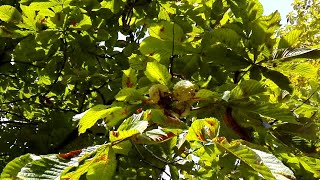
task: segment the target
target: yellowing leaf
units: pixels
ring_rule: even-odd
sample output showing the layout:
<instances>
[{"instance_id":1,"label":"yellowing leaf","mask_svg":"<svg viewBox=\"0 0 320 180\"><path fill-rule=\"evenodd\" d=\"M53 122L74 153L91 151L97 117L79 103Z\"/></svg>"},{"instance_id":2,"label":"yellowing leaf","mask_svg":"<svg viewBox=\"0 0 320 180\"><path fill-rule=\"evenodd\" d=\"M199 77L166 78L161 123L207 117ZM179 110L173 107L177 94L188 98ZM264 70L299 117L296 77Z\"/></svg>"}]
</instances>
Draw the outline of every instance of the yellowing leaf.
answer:
<instances>
[{"instance_id":1,"label":"yellowing leaf","mask_svg":"<svg viewBox=\"0 0 320 180\"><path fill-rule=\"evenodd\" d=\"M113 178L114 172L115 174L117 162L115 154L112 148L110 147L108 147L105 151L93 160L94 162L88 169L86 176L86 179L91 180L100 180L103 176L103 179L108 180L112 180Z\"/></svg>"},{"instance_id":2,"label":"yellowing leaf","mask_svg":"<svg viewBox=\"0 0 320 180\"><path fill-rule=\"evenodd\" d=\"M125 88L132 88L136 87L137 79L136 75L137 73L134 69L130 68L126 70L123 70L122 83L122 87Z\"/></svg>"},{"instance_id":3,"label":"yellowing leaf","mask_svg":"<svg viewBox=\"0 0 320 180\"><path fill-rule=\"evenodd\" d=\"M217 136L219 129L219 122L217 119L213 118L206 118L204 119L199 119L194 121L191 125L188 131L188 133L186 137L186 140L191 141L205 141L208 139L212 139Z\"/></svg>"},{"instance_id":4,"label":"yellowing leaf","mask_svg":"<svg viewBox=\"0 0 320 180\"><path fill-rule=\"evenodd\" d=\"M137 134L140 134L140 131L136 129L129 129L131 130L117 131L110 131L109 134L109 139L111 142L118 141L131 137Z\"/></svg>"}]
</instances>

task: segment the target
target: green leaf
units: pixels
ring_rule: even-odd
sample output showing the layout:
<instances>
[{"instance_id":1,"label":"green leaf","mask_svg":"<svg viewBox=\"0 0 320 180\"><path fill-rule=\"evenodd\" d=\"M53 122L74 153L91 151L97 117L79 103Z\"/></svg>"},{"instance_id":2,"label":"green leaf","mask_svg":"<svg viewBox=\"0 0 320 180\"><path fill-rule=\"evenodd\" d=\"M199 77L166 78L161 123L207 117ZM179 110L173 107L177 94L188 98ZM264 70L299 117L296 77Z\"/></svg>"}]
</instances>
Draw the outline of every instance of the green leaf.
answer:
<instances>
[{"instance_id":1,"label":"green leaf","mask_svg":"<svg viewBox=\"0 0 320 180\"><path fill-rule=\"evenodd\" d=\"M116 106L112 107L104 105L97 105L88 110L80 120L79 123L79 134L80 134L84 133L87 129L92 127L99 119L101 119L105 118L106 121L108 126L113 126L117 124L119 120L124 119L125 117L129 115L130 107L126 107Z\"/></svg>"},{"instance_id":2,"label":"green leaf","mask_svg":"<svg viewBox=\"0 0 320 180\"><path fill-rule=\"evenodd\" d=\"M254 95L262 93L266 91L265 84L255 80L243 80L233 89L232 90L230 96L231 99L239 99L248 97Z\"/></svg>"},{"instance_id":3,"label":"green leaf","mask_svg":"<svg viewBox=\"0 0 320 180\"><path fill-rule=\"evenodd\" d=\"M167 67L157 62L148 62L147 65L146 69L145 74L150 81L153 82L158 82L161 84L166 85L164 86L169 86L171 80L171 76L169 72L168 71Z\"/></svg>"},{"instance_id":4,"label":"green leaf","mask_svg":"<svg viewBox=\"0 0 320 180\"><path fill-rule=\"evenodd\" d=\"M260 68L263 75L267 78L271 80L276 84L282 89L288 91L290 93L294 92L293 91L293 87L292 89L291 83L288 77L287 77L280 72L278 71L273 70L263 67Z\"/></svg>"},{"instance_id":5,"label":"green leaf","mask_svg":"<svg viewBox=\"0 0 320 180\"><path fill-rule=\"evenodd\" d=\"M146 57L141 55L133 54L129 57L129 63L131 68L137 70L144 70L146 67L148 61Z\"/></svg>"},{"instance_id":6,"label":"green leaf","mask_svg":"<svg viewBox=\"0 0 320 180\"><path fill-rule=\"evenodd\" d=\"M253 102L245 102L241 103L236 105L238 106L234 106L234 108L241 109L241 111L246 112L251 112L267 117L279 120L284 122L288 122L296 124L298 123L293 114L286 106L286 105L279 103L259 102L251 103Z\"/></svg>"},{"instance_id":7,"label":"green leaf","mask_svg":"<svg viewBox=\"0 0 320 180\"><path fill-rule=\"evenodd\" d=\"M82 17L80 21L74 20L74 23L72 20L71 25L70 27L74 29L84 30L88 30L92 25L92 23L91 19L88 15L82 14Z\"/></svg>"},{"instance_id":8,"label":"green leaf","mask_svg":"<svg viewBox=\"0 0 320 180\"><path fill-rule=\"evenodd\" d=\"M16 179L18 174L20 171L24 166L32 161L32 157L31 159L30 154L25 154L25 155L18 157L9 162L5 167L2 172L0 178L3 179Z\"/></svg>"},{"instance_id":9,"label":"green leaf","mask_svg":"<svg viewBox=\"0 0 320 180\"><path fill-rule=\"evenodd\" d=\"M237 17L241 17L244 22L250 22L262 16L263 12L263 7L261 3L257 0L241 0L237 1L233 0L227 0L227 1L230 5L232 11L235 15Z\"/></svg>"},{"instance_id":10,"label":"green leaf","mask_svg":"<svg viewBox=\"0 0 320 180\"><path fill-rule=\"evenodd\" d=\"M174 23L166 21L160 21L162 22L150 26L149 32L151 37L154 37L159 39L173 41L173 39L177 42L181 42L184 37L184 33L181 27L178 25Z\"/></svg>"},{"instance_id":11,"label":"green leaf","mask_svg":"<svg viewBox=\"0 0 320 180\"><path fill-rule=\"evenodd\" d=\"M314 178L320 178L320 167L319 163L320 165L320 160L315 158L304 156L302 157L298 157L298 159L302 167L307 171L311 172L313 174Z\"/></svg>"},{"instance_id":12,"label":"green leaf","mask_svg":"<svg viewBox=\"0 0 320 180\"><path fill-rule=\"evenodd\" d=\"M207 139L211 139L215 138L218 134L219 130L219 122L217 119L213 118L207 118L203 119L199 119L194 121L191 125L188 131L188 133L186 137L186 140L191 141L207 141Z\"/></svg>"},{"instance_id":13,"label":"green leaf","mask_svg":"<svg viewBox=\"0 0 320 180\"><path fill-rule=\"evenodd\" d=\"M163 110L159 109L150 109L146 111L145 112L145 117L146 115L145 119L154 123L163 124L165 124L167 117L165 115Z\"/></svg>"},{"instance_id":14,"label":"green leaf","mask_svg":"<svg viewBox=\"0 0 320 180\"><path fill-rule=\"evenodd\" d=\"M104 0L100 3L102 8L106 8L111 10L111 12L115 14L119 12L120 11L120 7L125 4L124 3L122 0Z\"/></svg>"},{"instance_id":15,"label":"green leaf","mask_svg":"<svg viewBox=\"0 0 320 180\"><path fill-rule=\"evenodd\" d=\"M167 40L163 40L153 37L149 36L142 41L139 49L142 54L147 56L148 57L156 60L159 61L164 64L169 64L169 58L171 57L172 53L172 41ZM194 53L199 51L184 44L178 42L174 44L174 54L177 55L184 55L188 53Z\"/></svg>"},{"instance_id":16,"label":"green leaf","mask_svg":"<svg viewBox=\"0 0 320 180\"><path fill-rule=\"evenodd\" d=\"M0 6L0 20L7 22L19 23L22 18L22 17L20 13L16 8L9 5L4 5Z\"/></svg>"},{"instance_id":17,"label":"green leaf","mask_svg":"<svg viewBox=\"0 0 320 180\"><path fill-rule=\"evenodd\" d=\"M116 100L120 101L135 102L139 103L143 98L142 94L137 90L132 88L123 88L125 89L121 89L117 95L115 97Z\"/></svg>"},{"instance_id":18,"label":"green leaf","mask_svg":"<svg viewBox=\"0 0 320 180\"><path fill-rule=\"evenodd\" d=\"M218 29L215 29L210 32L210 34L212 38L213 42L220 42L224 44L228 47L234 50L238 49L241 47L242 47L241 41L241 37L237 32L232 29L226 28L222 28Z\"/></svg>"},{"instance_id":19,"label":"green leaf","mask_svg":"<svg viewBox=\"0 0 320 180\"><path fill-rule=\"evenodd\" d=\"M240 163L244 163L254 170L255 170L257 174L260 173L263 177L265 179L276 179L270 170L264 163L264 162L253 150L246 146L241 144L239 141L234 141L229 144L225 138L224 137L221 137L214 139L215 142L218 147L219 148L231 154L237 158L242 162Z\"/></svg>"},{"instance_id":20,"label":"green leaf","mask_svg":"<svg viewBox=\"0 0 320 180\"><path fill-rule=\"evenodd\" d=\"M139 114L134 114L130 117L125 120L119 127L118 130L129 130L133 129L138 130L141 134L148 126L148 121L143 118L143 116L144 112L143 112Z\"/></svg>"},{"instance_id":21,"label":"green leaf","mask_svg":"<svg viewBox=\"0 0 320 180\"><path fill-rule=\"evenodd\" d=\"M142 119L143 117L143 112L139 114L134 114L130 117L125 120L119 127L117 130L118 131L110 131L109 136L109 138L111 142L118 141L128 138L140 133L144 132L148 125L149 124L147 120Z\"/></svg>"},{"instance_id":22,"label":"green leaf","mask_svg":"<svg viewBox=\"0 0 320 180\"><path fill-rule=\"evenodd\" d=\"M217 93L214 92L206 89L202 89L197 92L196 93L193 99L196 100L202 101L203 100L211 100L216 98L217 97L218 97Z\"/></svg>"},{"instance_id":23,"label":"green leaf","mask_svg":"<svg viewBox=\"0 0 320 180\"><path fill-rule=\"evenodd\" d=\"M278 159L272 154L267 153L256 149L250 148L252 150L260 157L264 165L268 167L276 179L295 179L294 173L287 167Z\"/></svg>"},{"instance_id":24,"label":"green leaf","mask_svg":"<svg viewBox=\"0 0 320 180\"><path fill-rule=\"evenodd\" d=\"M135 136L132 140L137 144L157 144L162 143L176 136L173 132L164 132L163 130L159 129L152 129L154 130L146 131L145 133Z\"/></svg>"},{"instance_id":25,"label":"green leaf","mask_svg":"<svg viewBox=\"0 0 320 180\"><path fill-rule=\"evenodd\" d=\"M288 32L286 35L281 37L278 47L279 49L286 48L290 48L294 47L294 45L298 43L298 40L300 36L302 33L302 31L300 30L295 30Z\"/></svg>"},{"instance_id":26,"label":"green leaf","mask_svg":"<svg viewBox=\"0 0 320 180\"><path fill-rule=\"evenodd\" d=\"M124 141L112 146L113 149L116 154L120 154L128 156L128 154L131 150L132 149L132 145L130 140L126 140L128 141Z\"/></svg>"},{"instance_id":27,"label":"green leaf","mask_svg":"<svg viewBox=\"0 0 320 180\"><path fill-rule=\"evenodd\" d=\"M54 6L59 5L59 2L57 1L53 1L49 2L31 2L31 4L29 6L30 9L35 10L41 10L50 8Z\"/></svg>"},{"instance_id":28,"label":"green leaf","mask_svg":"<svg viewBox=\"0 0 320 180\"><path fill-rule=\"evenodd\" d=\"M116 109L116 107L110 110L109 107L111 106L101 105L97 105L88 110L80 120L78 125L79 127L79 134L83 133L88 129L92 127L98 120L104 118L109 114L111 113L111 111Z\"/></svg>"}]
</instances>

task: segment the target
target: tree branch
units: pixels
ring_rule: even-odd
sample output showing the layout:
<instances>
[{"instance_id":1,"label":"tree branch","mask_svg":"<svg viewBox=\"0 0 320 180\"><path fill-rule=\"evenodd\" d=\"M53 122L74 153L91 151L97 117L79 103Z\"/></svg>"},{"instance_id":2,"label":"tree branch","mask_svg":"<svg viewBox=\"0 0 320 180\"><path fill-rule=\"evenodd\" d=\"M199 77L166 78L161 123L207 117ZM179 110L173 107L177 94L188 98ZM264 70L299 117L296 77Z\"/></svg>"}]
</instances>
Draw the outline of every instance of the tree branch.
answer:
<instances>
[{"instance_id":1,"label":"tree branch","mask_svg":"<svg viewBox=\"0 0 320 180\"><path fill-rule=\"evenodd\" d=\"M293 112L299 108L312 98L313 95L317 92L318 92L319 88L320 90L320 84L313 93L305 100L298 106L292 110L290 111Z\"/></svg>"}]
</instances>

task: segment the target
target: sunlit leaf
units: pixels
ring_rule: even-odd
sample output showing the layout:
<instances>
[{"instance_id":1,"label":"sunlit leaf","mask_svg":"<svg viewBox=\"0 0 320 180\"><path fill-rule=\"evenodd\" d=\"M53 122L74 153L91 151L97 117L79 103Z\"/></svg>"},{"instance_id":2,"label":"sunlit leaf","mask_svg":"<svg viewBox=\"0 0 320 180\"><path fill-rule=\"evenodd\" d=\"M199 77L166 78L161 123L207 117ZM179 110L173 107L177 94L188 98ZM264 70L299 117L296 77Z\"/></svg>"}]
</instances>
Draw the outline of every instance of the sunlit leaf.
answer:
<instances>
[{"instance_id":1,"label":"sunlit leaf","mask_svg":"<svg viewBox=\"0 0 320 180\"><path fill-rule=\"evenodd\" d=\"M159 63L155 62L148 62L147 65L146 69L145 74L148 78L150 81L155 82L159 82L161 84L168 86L170 82L171 78L171 77L170 73L169 73L167 68L163 65Z\"/></svg>"},{"instance_id":2,"label":"sunlit leaf","mask_svg":"<svg viewBox=\"0 0 320 180\"><path fill-rule=\"evenodd\" d=\"M136 87L137 79L136 75L136 71L133 69L130 68L126 70L123 70L122 85L123 88L132 88Z\"/></svg>"},{"instance_id":3,"label":"sunlit leaf","mask_svg":"<svg viewBox=\"0 0 320 180\"><path fill-rule=\"evenodd\" d=\"M103 153L99 154L99 156L95 159L95 163L91 165L88 169L86 176L87 179L90 180L98 180L102 177L105 179L113 179L113 176L116 170L116 166L117 162L115 154L112 148L110 147L108 147Z\"/></svg>"},{"instance_id":4,"label":"sunlit leaf","mask_svg":"<svg viewBox=\"0 0 320 180\"><path fill-rule=\"evenodd\" d=\"M30 154L25 154L25 155L18 157L8 163L3 170L0 177L2 179L7 179L5 178L11 179L15 179L20 171L24 166L32 161L32 157L31 159Z\"/></svg>"},{"instance_id":5,"label":"sunlit leaf","mask_svg":"<svg viewBox=\"0 0 320 180\"><path fill-rule=\"evenodd\" d=\"M0 7L0 18L2 21L9 22L18 23L21 19L21 15L20 13L16 8L9 5L3 5L1 6Z\"/></svg>"},{"instance_id":6,"label":"sunlit leaf","mask_svg":"<svg viewBox=\"0 0 320 180\"><path fill-rule=\"evenodd\" d=\"M259 155L255 153L252 149L244 145L243 145L238 141L234 141L230 143L228 143L226 139L222 137L221 137L214 139L215 142L218 147L222 149L239 159L241 162L246 164L251 168L255 170L257 174L259 173L266 179L276 179L269 168L266 166L264 162Z\"/></svg>"},{"instance_id":7,"label":"sunlit leaf","mask_svg":"<svg viewBox=\"0 0 320 180\"><path fill-rule=\"evenodd\" d=\"M208 139L212 139L218 135L219 127L219 123L217 119L213 118L206 118L204 119L198 119L193 122L190 127L188 131L188 133L186 137L186 140L191 141L205 141Z\"/></svg>"}]
</instances>

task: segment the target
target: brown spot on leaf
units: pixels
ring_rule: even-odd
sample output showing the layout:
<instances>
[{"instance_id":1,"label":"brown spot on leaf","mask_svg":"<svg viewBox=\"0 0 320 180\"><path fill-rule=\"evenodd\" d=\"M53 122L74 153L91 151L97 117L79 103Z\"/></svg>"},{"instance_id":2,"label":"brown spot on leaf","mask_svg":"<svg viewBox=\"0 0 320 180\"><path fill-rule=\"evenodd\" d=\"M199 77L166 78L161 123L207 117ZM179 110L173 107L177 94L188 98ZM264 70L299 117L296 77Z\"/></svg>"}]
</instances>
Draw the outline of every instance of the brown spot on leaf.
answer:
<instances>
[{"instance_id":1,"label":"brown spot on leaf","mask_svg":"<svg viewBox=\"0 0 320 180\"><path fill-rule=\"evenodd\" d=\"M163 26L160 30L160 32L164 32L165 28Z\"/></svg>"},{"instance_id":2,"label":"brown spot on leaf","mask_svg":"<svg viewBox=\"0 0 320 180\"><path fill-rule=\"evenodd\" d=\"M138 112L136 113L140 113L144 110L142 108L138 108L136 111Z\"/></svg>"},{"instance_id":3,"label":"brown spot on leaf","mask_svg":"<svg viewBox=\"0 0 320 180\"><path fill-rule=\"evenodd\" d=\"M71 151L67 153L63 154L58 154L58 157L65 159L70 159L74 157L79 155L82 151L83 150L73 150L75 151Z\"/></svg>"},{"instance_id":4,"label":"brown spot on leaf","mask_svg":"<svg viewBox=\"0 0 320 180\"><path fill-rule=\"evenodd\" d=\"M128 115L128 109L124 109L124 111L120 114L123 115Z\"/></svg>"},{"instance_id":5,"label":"brown spot on leaf","mask_svg":"<svg viewBox=\"0 0 320 180\"><path fill-rule=\"evenodd\" d=\"M40 24L44 24L46 21L46 19L44 18L40 20Z\"/></svg>"},{"instance_id":6,"label":"brown spot on leaf","mask_svg":"<svg viewBox=\"0 0 320 180\"><path fill-rule=\"evenodd\" d=\"M71 25L75 27L77 24L78 23L74 20L72 20L71 23Z\"/></svg>"},{"instance_id":7,"label":"brown spot on leaf","mask_svg":"<svg viewBox=\"0 0 320 180\"><path fill-rule=\"evenodd\" d=\"M119 132L115 131L112 131L112 135L115 137L118 137L119 136Z\"/></svg>"}]
</instances>

